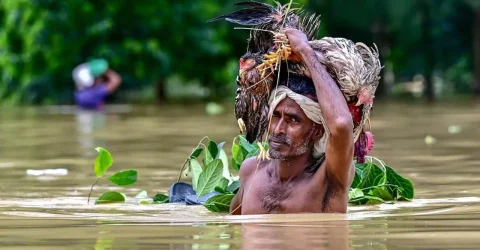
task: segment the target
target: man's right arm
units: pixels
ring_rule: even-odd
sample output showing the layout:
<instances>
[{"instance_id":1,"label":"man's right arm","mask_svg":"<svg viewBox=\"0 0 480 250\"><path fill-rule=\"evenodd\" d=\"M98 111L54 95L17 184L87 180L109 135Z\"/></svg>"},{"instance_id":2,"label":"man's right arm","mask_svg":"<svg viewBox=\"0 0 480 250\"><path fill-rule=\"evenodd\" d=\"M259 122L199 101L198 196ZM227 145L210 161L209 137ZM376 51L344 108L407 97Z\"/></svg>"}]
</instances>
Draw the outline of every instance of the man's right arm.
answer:
<instances>
[{"instance_id":1,"label":"man's right arm","mask_svg":"<svg viewBox=\"0 0 480 250\"><path fill-rule=\"evenodd\" d=\"M104 74L106 75L108 80L107 79L106 87L107 91L109 94L115 91L120 85L122 80L119 74L114 71L110 69Z\"/></svg>"}]
</instances>

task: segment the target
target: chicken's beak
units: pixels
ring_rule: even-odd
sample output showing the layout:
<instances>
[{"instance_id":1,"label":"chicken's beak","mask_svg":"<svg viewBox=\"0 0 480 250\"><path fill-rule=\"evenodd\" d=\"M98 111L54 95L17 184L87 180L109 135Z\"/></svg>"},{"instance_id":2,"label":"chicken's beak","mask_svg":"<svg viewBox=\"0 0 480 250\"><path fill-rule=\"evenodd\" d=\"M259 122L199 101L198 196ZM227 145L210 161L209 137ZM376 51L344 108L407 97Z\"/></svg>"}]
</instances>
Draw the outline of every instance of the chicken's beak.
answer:
<instances>
[{"instance_id":1,"label":"chicken's beak","mask_svg":"<svg viewBox=\"0 0 480 250\"><path fill-rule=\"evenodd\" d=\"M239 75L242 75L245 71L246 70L240 69L239 70Z\"/></svg>"},{"instance_id":2,"label":"chicken's beak","mask_svg":"<svg viewBox=\"0 0 480 250\"><path fill-rule=\"evenodd\" d=\"M359 99L355 105L356 106L360 106L362 103L360 99Z\"/></svg>"}]
</instances>

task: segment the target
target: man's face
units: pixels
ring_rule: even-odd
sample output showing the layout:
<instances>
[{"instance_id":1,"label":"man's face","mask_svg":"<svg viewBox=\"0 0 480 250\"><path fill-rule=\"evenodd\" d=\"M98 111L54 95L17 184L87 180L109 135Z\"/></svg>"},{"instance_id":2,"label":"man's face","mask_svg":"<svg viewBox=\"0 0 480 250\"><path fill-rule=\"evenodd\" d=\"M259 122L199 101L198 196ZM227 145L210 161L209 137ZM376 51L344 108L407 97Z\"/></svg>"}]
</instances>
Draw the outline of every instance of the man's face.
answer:
<instances>
[{"instance_id":1,"label":"man's face","mask_svg":"<svg viewBox=\"0 0 480 250\"><path fill-rule=\"evenodd\" d=\"M312 151L314 141L321 138L321 129L319 125L312 122L305 114L299 105L291 99L287 97L278 104L273 112L272 118L269 131L271 132L268 137L269 147L269 154L272 159L288 159Z\"/></svg>"}]
</instances>

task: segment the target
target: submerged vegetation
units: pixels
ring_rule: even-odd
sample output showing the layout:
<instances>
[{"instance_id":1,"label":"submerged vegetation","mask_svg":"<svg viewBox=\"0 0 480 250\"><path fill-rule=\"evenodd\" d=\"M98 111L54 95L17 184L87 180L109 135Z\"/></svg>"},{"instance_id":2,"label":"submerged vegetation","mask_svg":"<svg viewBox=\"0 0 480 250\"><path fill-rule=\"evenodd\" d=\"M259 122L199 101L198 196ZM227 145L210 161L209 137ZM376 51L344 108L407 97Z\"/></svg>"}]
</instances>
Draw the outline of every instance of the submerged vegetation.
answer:
<instances>
[{"instance_id":1,"label":"submerged vegetation","mask_svg":"<svg viewBox=\"0 0 480 250\"><path fill-rule=\"evenodd\" d=\"M225 142L217 143L207 137L203 138L193 150L182 167L178 181L183 177L191 177L191 184L196 194L197 201L213 212L229 212L230 203L240 187L239 177L232 174L230 170L238 172L243 161L258 154L260 147L256 144L251 144L242 136L236 136L233 141L231 161L230 162L224 148ZM349 192L349 204L354 205L366 205L384 203L392 203L398 201L409 201L414 198L414 186L410 180L401 176L382 161L373 157L367 157L367 162L362 164L355 163L355 176ZM95 183L104 175L113 162L111 155L108 151L102 148L96 148L99 154L95 162L94 170L98 179ZM123 170L107 178L113 183L119 186L126 186L134 184L137 178L137 170ZM120 202L125 202L127 196L123 193L110 191L103 194L96 200L96 204ZM169 202L169 196L164 194L157 194L152 199L148 198L147 191L142 191L135 198L142 199L141 204L160 204ZM202 197L209 197L205 201Z\"/></svg>"}]
</instances>

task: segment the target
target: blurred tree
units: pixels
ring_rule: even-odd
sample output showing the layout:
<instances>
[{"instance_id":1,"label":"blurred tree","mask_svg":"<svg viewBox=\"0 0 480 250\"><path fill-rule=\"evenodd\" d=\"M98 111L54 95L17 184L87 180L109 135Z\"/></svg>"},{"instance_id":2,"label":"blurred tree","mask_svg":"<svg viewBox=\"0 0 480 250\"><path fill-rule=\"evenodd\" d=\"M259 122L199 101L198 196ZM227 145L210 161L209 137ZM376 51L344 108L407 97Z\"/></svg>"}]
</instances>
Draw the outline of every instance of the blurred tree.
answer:
<instances>
[{"instance_id":1,"label":"blurred tree","mask_svg":"<svg viewBox=\"0 0 480 250\"><path fill-rule=\"evenodd\" d=\"M205 23L208 19L238 9L232 4L241 0L212 1L208 0L144 0L140 1L74 0L1 0L0 5L0 104L10 104L73 103L74 86L71 77L71 71L77 65L91 58L104 57L122 76L124 80L120 94L143 89L155 89L159 99L169 98L164 88L166 80L173 76L180 76L186 83L195 79L210 90L210 98L222 98L234 95L234 83L238 59L245 52L248 30L233 30L237 25L226 22ZM377 44L382 62L395 76L396 81L410 81L414 75L421 73L428 79L439 73L458 94L471 90L473 85L480 94L480 0L402 0L374 0L368 1L346 0L296 0L296 7L304 5L308 11L322 14L322 22L319 37L328 36L344 37L370 45ZM433 98L433 81L429 80L425 92L429 98ZM389 92L383 81L378 88L377 97Z\"/></svg>"},{"instance_id":2,"label":"blurred tree","mask_svg":"<svg viewBox=\"0 0 480 250\"><path fill-rule=\"evenodd\" d=\"M467 3L469 3L473 9L475 14L473 20L473 38L472 42L473 50L473 56L474 66L473 70L474 74L474 82L475 80L474 88L474 92L478 95L480 95L480 1L476 0L467 0Z\"/></svg>"}]
</instances>

